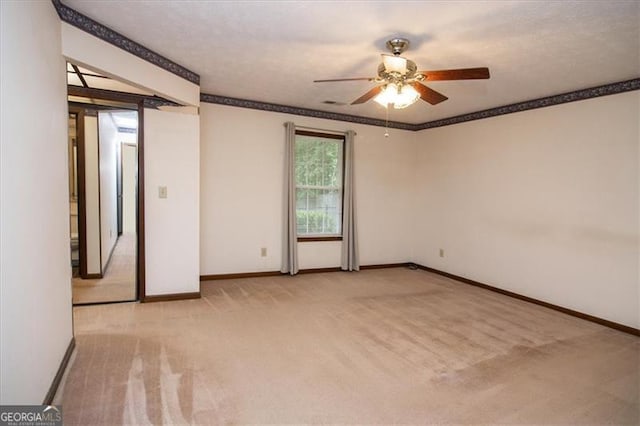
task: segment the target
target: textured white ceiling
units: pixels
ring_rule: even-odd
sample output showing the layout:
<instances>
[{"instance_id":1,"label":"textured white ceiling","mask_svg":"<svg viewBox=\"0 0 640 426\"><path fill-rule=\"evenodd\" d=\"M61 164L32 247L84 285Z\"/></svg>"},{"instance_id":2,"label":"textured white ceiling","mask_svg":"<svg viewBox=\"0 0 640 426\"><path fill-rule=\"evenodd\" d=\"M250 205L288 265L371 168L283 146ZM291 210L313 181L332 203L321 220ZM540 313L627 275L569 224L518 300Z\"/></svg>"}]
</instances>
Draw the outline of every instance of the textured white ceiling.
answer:
<instances>
[{"instance_id":1,"label":"textured white ceiling","mask_svg":"<svg viewBox=\"0 0 640 426\"><path fill-rule=\"evenodd\" d=\"M395 35L410 38L411 46L404 56L415 61L419 69L426 70L487 66L491 72L491 80L429 83L430 87L447 95L450 99L434 107L422 101L404 110L391 110L389 120L419 123L580 89L640 77L640 1L431 1L427 2L271 1L98 1L64 0L65 4L201 75L201 92L226 96L384 119L384 109L372 101L358 106L335 106L324 104L325 100L349 103L373 86L367 82L313 83L314 79L375 76L381 53L386 53L385 41Z\"/></svg>"}]
</instances>

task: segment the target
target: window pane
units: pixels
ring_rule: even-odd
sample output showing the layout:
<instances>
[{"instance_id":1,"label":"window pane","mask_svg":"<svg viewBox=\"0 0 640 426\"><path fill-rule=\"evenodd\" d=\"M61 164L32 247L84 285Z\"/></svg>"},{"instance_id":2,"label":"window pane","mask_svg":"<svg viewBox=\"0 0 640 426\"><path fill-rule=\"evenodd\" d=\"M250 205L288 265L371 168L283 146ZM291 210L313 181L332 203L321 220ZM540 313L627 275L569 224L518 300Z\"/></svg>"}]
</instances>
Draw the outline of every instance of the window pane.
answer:
<instances>
[{"instance_id":1,"label":"window pane","mask_svg":"<svg viewBox=\"0 0 640 426\"><path fill-rule=\"evenodd\" d=\"M296 141L296 181L298 185L317 186L332 186L336 187L341 186L342 172L342 168L341 153L342 145L341 141L323 139L305 136L297 136Z\"/></svg>"},{"instance_id":2,"label":"window pane","mask_svg":"<svg viewBox=\"0 0 640 426\"><path fill-rule=\"evenodd\" d=\"M322 185L327 186L341 186L341 182L339 182L340 175L339 171L342 165L339 159L339 149L340 147L338 143L333 142L331 143L323 143L324 147L323 157L325 165L323 165L324 173L323 175L324 179Z\"/></svg>"},{"instance_id":3,"label":"window pane","mask_svg":"<svg viewBox=\"0 0 640 426\"><path fill-rule=\"evenodd\" d=\"M319 136L296 135L295 156L297 223L298 221L297 231L299 235L341 235L342 207L342 157L343 141Z\"/></svg>"},{"instance_id":4,"label":"window pane","mask_svg":"<svg viewBox=\"0 0 640 426\"><path fill-rule=\"evenodd\" d=\"M297 225L298 234L341 234L342 204L341 190L337 189L310 189L298 188L296 195Z\"/></svg>"}]
</instances>

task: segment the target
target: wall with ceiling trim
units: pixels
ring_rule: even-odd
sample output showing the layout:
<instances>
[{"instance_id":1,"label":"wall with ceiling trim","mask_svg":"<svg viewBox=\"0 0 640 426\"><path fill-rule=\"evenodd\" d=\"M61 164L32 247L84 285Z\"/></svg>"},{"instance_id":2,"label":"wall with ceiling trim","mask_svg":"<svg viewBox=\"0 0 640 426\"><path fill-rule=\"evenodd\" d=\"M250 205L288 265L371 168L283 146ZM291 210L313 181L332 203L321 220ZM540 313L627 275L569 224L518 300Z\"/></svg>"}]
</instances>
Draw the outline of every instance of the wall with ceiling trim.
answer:
<instances>
[{"instance_id":1,"label":"wall with ceiling trim","mask_svg":"<svg viewBox=\"0 0 640 426\"><path fill-rule=\"evenodd\" d=\"M61 22L62 54L70 61L184 105L173 108L166 107L164 112L148 108L144 117L145 205L145 296L199 292L198 267L199 206L198 199L193 195L199 193L198 171L199 159L199 86L179 76L157 66L67 23ZM113 220L103 221L103 263L108 261L111 243L105 242L105 236L116 235L112 230ZM168 186L169 194L168 199L158 200L158 186Z\"/></svg>"},{"instance_id":2,"label":"wall with ceiling trim","mask_svg":"<svg viewBox=\"0 0 640 426\"><path fill-rule=\"evenodd\" d=\"M391 129L389 138L384 137L385 128L203 103L201 107L201 205L200 271L201 275L280 270L283 178L284 122L292 121L298 125L342 131L352 129L357 132L355 150L357 208L361 264L374 264L406 262L410 255L410 230L408 206L411 199L413 132ZM306 242L298 244L300 265L302 269L340 266L340 242ZM261 257L261 247L267 248L267 257Z\"/></svg>"},{"instance_id":3,"label":"wall with ceiling trim","mask_svg":"<svg viewBox=\"0 0 640 426\"><path fill-rule=\"evenodd\" d=\"M418 132L413 209L416 223L413 244L413 260L418 263L558 305L640 329L638 264L639 260L639 118L640 92L634 91ZM444 249L444 257L440 257L439 249Z\"/></svg>"}]
</instances>

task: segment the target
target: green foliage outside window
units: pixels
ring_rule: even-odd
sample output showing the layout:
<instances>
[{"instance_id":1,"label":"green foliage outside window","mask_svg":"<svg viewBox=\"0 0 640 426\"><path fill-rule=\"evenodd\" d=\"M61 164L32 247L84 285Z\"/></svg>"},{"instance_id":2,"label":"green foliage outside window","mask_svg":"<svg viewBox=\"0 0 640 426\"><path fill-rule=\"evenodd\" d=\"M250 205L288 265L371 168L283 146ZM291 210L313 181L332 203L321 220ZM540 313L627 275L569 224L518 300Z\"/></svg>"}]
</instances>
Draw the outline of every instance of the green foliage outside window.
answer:
<instances>
[{"instance_id":1,"label":"green foliage outside window","mask_svg":"<svg viewBox=\"0 0 640 426\"><path fill-rule=\"evenodd\" d=\"M333 187L336 188L341 186L341 163L339 166L339 157L341 149L341 145L338 141L334 142L318 142L317 138L306 136L298 136L296 139L296 150L295 154L296 168L296 185Z\"/></svg>"},{"instance_id":2,"label":"green foliage outside window","mask_svg":"<svg viewBox=\"0 0 640 426\"><path fill-rule=\"evenodd\" d=\"M297 210L297 214L298 234L322 234L324 229L331 230L337 229L336 219L333 215L320 211L312 211Z\"/></svg>"}]
</instances>

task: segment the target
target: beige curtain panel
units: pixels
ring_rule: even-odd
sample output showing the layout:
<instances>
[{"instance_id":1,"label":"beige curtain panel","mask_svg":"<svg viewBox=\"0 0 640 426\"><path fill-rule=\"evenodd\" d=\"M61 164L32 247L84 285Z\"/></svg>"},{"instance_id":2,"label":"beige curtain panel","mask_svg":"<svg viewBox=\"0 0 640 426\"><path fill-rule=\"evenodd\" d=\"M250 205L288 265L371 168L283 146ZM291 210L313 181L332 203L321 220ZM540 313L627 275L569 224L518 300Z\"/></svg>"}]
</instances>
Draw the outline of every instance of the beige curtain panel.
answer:
<instances>
[{"instance_id":1,"label":"beige curtain panel","mask_svg":"<svg viewBox=\"0 0 640 426\"><path fill-rule=\"evenodd\" d=\"M281 272L293 275L298 274L297 235L296 204L295 162L295 124L292 122L285 122L285 143L284 166L283 213L283 227Z\"/></svg>"},{"instance_id":2,"label":"beige curtain panel","mask_svg":"<svg viewBox=\"0 0 640 426\"><path fill-rule=\"evenodd\" d=\"M355 132L351 130L346 132L344 151L344 162L345 166L344 175L343 202L343 226L342 230L343 234L341 262L341 269L347 271L356 271L360 270L357 236L355 196L354 169L354 146Z\"/></svg>"}]
</instances>

